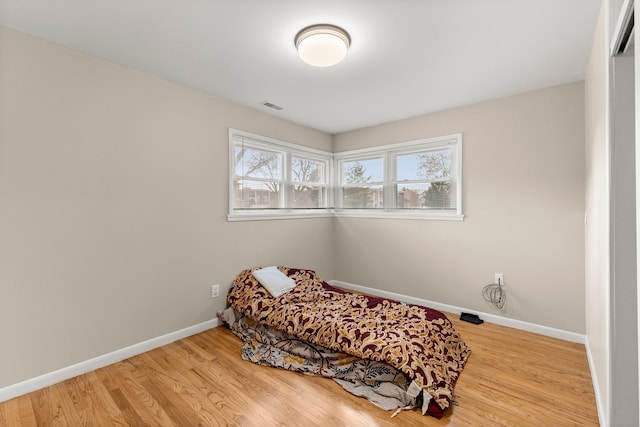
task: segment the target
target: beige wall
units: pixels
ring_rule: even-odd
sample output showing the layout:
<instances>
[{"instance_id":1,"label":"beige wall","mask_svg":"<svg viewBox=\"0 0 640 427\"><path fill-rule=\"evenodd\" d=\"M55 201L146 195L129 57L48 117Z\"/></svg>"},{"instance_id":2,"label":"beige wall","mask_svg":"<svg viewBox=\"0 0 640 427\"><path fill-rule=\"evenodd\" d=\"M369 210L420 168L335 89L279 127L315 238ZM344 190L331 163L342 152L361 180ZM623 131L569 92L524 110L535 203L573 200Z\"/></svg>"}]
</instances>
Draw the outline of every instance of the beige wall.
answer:
<instances>
[{"instance_id":1,"label":"beige wall","mask_svg":"<svg viewBox=\"0 0 640 427\"><path fill-rule=\"evenodd\" d=\"M335 279L474 310L504 315L520 320L579 333L585 332L584 286L584 85L579 82L337 135L334 140L334 151L340 151L463 132L463 205L464 221L406 221L344 218L335 219ZM501 313L487 304L481 296L481 287L493 281L495 272L504 274L508 298L505 312Z\"/></svg>"},{"instance_id":2,"label":"beige wall","mask_svg":"<svg viewBox=\"0 0 640 427\"><path fill-rule=\"evenodd\" d=\"M225 299L210 300L210 284L223 284L222 294L238 272L250 266L277 264L314 268L323 277L333 277L331 250L333 223L331 219L226 223L228 204L228 127L331 151L332 137L144 74L129 70L8 30L0 30L0 388L155 337L214 318Z\"/></svg>"}]
</instances>

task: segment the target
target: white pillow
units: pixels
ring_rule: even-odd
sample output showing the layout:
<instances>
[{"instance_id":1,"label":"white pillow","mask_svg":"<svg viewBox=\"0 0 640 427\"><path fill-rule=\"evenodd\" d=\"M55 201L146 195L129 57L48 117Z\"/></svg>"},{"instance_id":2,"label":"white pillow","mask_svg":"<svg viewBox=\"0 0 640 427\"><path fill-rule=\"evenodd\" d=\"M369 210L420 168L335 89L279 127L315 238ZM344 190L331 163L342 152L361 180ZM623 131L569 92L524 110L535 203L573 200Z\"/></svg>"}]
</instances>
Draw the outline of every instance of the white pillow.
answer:
<instances>
[{"instance_id":1,"label":"white pillow","mask_svg":"<svg viewBox=\"0 0 640 427\"><path fill-rule=\"evenodd\" d=\"M262 286L266 288L273 297L278 297L292 290L296 284L294 280L287 276L279 270L278 270L276 266L272 266L256 270L251 274L259 281Z\"/></svg>"}]
</instances>

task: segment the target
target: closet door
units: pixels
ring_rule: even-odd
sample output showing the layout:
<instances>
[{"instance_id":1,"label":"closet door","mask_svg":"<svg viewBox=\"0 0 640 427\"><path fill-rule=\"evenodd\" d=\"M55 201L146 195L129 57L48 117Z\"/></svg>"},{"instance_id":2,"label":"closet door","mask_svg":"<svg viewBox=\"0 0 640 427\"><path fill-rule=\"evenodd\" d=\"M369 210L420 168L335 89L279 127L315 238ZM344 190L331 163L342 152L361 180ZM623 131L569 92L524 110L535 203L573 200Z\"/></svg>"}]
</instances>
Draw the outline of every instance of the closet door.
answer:
<instances>
[{"instance_id":1,"label":"closet door","mask_svg":"<svg viewBox=\"0 0 640 427\"><path fill-rule=\"evenodd\" d=\"M611 275L610 279L611 291L611 409L610 416L611 426L639 425L638 325L637 258L637 208L635 124L635 97L634 10L633 1L624 1L620 6L611 41L610 71L611 75L611 137L610 160L611 182L611 234Z\"/></svg>"}]
</instances>

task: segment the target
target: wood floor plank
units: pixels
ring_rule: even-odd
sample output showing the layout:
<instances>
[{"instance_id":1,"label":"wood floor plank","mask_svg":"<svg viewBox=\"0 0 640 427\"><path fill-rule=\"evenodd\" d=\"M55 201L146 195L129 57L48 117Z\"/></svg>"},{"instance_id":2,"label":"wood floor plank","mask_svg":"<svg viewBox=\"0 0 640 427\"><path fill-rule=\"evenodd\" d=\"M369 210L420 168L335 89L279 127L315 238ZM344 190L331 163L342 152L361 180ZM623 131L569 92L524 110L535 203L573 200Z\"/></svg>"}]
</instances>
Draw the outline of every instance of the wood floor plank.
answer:
<instances>
[{"instance_id":1,"label":"wood floor plank","mask_svg":"<svg viewBox=\"0 0 640 427\"><path fill-rule=\"evenodd\" d=\"M0 406L0 426L21 426L22 424L21 418L20 403L18 399L14 399L8 402L5 406Z\"/></svg>"},{"instance_id":2,"label":"wood floor plank","mask_svg":"<svg viewBox=\"0 0 640 427\"><path fill-rule=\"evenodd\" d=\"M71 425L66 418L63 409L59 404L54 395L56 393L55 386L51 386L34 392L31 396L31 401L37 425L40 426L64 426Z\"/></svg>"},{"instance_id":3,"label":"wood floor plank","mask_svg":"<svg viewBox=\"0 0 640 427\"><path fill-rule=\"evenodd\" d=\"M76 386L87 403L88 408L85 413L85 418L88 425L103 426L120 426L127 425L121 412L108 392L94 371L77 377Z\"/></svg>"},{"instance_id":4,"label":"wood floor plank","mask_svg":"<svg viewBox=\"0 0 640 427\"><path fill-rule=\"evenodd\" d=\"M240 358L242 342L224 327L216 328L18 398L0 404L0 427L74 425L101 426L175 425L180 426L363 426L454 426L459 427L598 426L598 418L585 348L581 345L491 324L473 325L449 317L473 351L456 385L453 404L441 420L422 415L418 410L406 410L391 419L392 412L383 411L364 399L351 395L329 379L255 365Z\"/></svg>"},{"instance_id":5,"label":"wood floor plank","mask_svg":"<svg viewBox=\"0 0 640 427\"><path fill-rule=\"evenodd\" d=\"M136 411L130 403L129 400L122 392L119 388L114 388L109 393L111 398L115 403L118 407L123 418L126 424L132 426L145 425L145 421L143 419Z\"/></svg>"},{"instance_id":6,"label":"wood floor plank","mask_svg":"<svg viewBox=\"0 0 640 427\"><path fill-rule=\"evenodd\" d=\"M205 425L214 425L219 417L217 409L217 403L222 402L226 398L224 390L213 390L212 386L204 380L202 375L197 372L193 367L194 359L188 357L190 351L183 351L186 346L177 345L165 347L167 360L175 370L175 374L170 375L173 381L190 384L192 387L185 394L184 400L190 405L191 410L198 413ZM200 363L203 361L199 359Z\"/></svg>"},{"instance_id":7,"label":"wood floor plank","mask_svg":"<svg viewBox=\"0 0 640 427\"><path fill-rule=\"evenodd\" d=\"M114 400L125 416L134 416L133 413L142 420L144 425L173 425L170 419L161 407L139 381L132 374L133 369L128 359L99 370L101 381L105 382Z\"/></svg>"},{"instance_id":8,"label":"wood floor plank","mask_svg":"<svg viewBox=\"0 0 640 427\"><path fill-rule=\"evenodd\" d=\"M211 403L208 397L208 390L204 387L198 387L198 379L190 370L186 369L184 364L187 359L173 358L167 350L173 345L163 347L162 351L147 353L144 358L138 358L138 363L142 363L147 366L151 373L146 380L148 389L152 389L151 384L160 391L167 390L168 394L174 396L169 402L182 406L182 412L189 414L197 414L200 419L191 421L188 425L197 425L203 420L206 424L216 419L216 412L211 410ZM164 409L175 422L180 411L170 406L169 411ZM160 401L156 394L156 400Z\"/></svg>"}]
</instances>

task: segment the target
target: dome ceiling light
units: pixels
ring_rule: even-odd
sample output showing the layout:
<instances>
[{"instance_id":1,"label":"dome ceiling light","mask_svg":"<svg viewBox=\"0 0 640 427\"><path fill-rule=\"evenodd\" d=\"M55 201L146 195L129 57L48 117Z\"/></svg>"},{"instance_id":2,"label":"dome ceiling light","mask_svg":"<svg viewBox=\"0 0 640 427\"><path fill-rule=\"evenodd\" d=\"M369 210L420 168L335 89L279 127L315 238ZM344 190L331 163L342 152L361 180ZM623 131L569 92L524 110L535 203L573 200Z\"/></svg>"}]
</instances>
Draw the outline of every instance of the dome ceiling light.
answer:
<instances>
[{"instance_id":1,"label":"dome ceiling light","mask_svg":"<svg viewBox=\"0 0 640 427\"><path fill-rule=\"evenodd\" d=\"M295 37L294 41L300 57L305 62L313 66L320 67L327 67L335 65L342 61L345 57L351 42L349 34L343 28L328 24L319 24L303 28Z\"/></svg>"}]
</instances>

